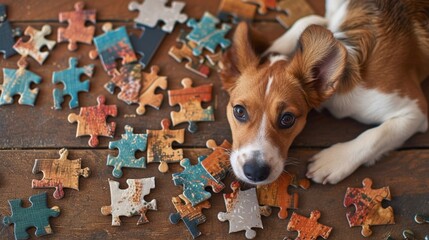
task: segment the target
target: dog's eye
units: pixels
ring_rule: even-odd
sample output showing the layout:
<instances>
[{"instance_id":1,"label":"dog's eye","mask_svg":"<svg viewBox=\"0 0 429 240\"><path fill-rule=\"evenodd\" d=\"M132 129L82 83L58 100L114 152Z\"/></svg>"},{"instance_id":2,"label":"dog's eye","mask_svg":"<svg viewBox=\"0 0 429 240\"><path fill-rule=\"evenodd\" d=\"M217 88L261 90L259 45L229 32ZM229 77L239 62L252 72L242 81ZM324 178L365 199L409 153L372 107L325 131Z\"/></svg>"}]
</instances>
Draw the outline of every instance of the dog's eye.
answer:
<instances>
[{"instance_id":1,"label":"dog's eye","mask_svg":"<svg viewBox=\"0 0 429 240\"><path fill-rule=\"evenodd\" d=\"M285 129L292 127L294 125L296 117L292 114L293 113L287 112L281 115L279 119L279 127Z\"/></svg>"},{"instance_id":2,"label":"dog's eye","mask_svg":"<svg viewBox=\"0 0 429 240\"><path fill-rule=\"evenodd\" d=\"M240 105L237 105L233 107L233 113L236 119L241 122L246 122L248 118L247 112L245 108L244 107Z\"/></svg>"}]
</instances>

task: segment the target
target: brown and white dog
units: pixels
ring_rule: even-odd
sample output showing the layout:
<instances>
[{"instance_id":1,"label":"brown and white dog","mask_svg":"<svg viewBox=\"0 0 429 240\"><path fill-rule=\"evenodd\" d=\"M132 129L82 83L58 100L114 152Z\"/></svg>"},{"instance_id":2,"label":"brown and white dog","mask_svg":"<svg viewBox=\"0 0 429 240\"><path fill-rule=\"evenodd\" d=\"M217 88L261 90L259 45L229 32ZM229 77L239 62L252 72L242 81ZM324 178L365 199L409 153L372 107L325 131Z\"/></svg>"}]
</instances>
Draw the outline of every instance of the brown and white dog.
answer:
<instances>
[{"instance_id":1,"label":"brown and white dog","mask_svg":"<svg viewBox=\"0 0 429 240\"><path fill-rule=\"evenodd\" d=\"M273 43L265 54L272 52L282 54L261 58L259 50L264 48L264 43L243 23L239 24L234 35L233 46L224 56L221 79L231 98L226 108L233 139L233 150L231 154L231 162L235 175L243 181L253 184L264 184L274 181L280 174L287 163L289 146L306 124L307 113L313 108L326 108L337 118L351 117L366 124L378 124L378 126L364 132L351 141L336 144L320 152L309 160L307 176L318 183L338 183L362 165L371 165L384 154L400 146L415 133L426 131L428 126L427 113L427 102L419 84L429 75L429 0L326 0L326 17L310 16L298 20L291 29Z\"/></svg>"}]
</instances>

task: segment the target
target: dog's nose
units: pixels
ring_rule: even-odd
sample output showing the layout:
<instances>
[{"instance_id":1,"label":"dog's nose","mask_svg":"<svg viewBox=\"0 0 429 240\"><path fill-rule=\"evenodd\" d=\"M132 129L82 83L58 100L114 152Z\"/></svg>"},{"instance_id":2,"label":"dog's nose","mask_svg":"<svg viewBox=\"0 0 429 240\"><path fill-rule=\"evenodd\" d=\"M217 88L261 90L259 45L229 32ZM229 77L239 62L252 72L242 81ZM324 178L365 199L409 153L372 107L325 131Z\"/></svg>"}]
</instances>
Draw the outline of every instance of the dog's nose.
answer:
<instances>
[{"instance_id":1,"label":"dog's nose","mask_svg":"<svg viewBox=\"0 0 429 240\"><path fill-rule=\"evenodd\" d=\"M268 178L268 177L270 173L270 166L269 166L265 164L261 164L256 161L251 161L244 164L243 169L244 175L250 180L254 182L258 182L263 181Z\"/></svg>"}]
</instances>

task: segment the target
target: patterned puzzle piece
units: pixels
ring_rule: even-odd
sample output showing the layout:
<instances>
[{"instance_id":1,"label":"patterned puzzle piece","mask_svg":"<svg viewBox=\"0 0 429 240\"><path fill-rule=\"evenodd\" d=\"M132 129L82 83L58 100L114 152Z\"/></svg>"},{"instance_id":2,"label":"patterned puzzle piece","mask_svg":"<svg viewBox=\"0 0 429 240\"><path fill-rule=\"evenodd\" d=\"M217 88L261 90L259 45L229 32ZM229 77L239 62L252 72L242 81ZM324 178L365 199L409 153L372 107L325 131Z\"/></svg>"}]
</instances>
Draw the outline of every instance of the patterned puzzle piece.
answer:
<instances>
[{"instance_id":1,"label":"patterned puzzle piece","mask_svg":"<svg viewBox=\"0 0 429 240\"><path fill-rule=\"evenodd\" d=\"M195 19L190 19L186 24L194 29L187 35L187 39L196 42L197 46L193 50L193 54L196 56L200 56L204 48L208 50L214 54L218 45L220 45L224 49L228 48L231 44L230 40L226 39L225 40L225 36L231 28L231 26L227 24L222 24L221 29L217 29L216 26L219 22L219 19L212 15L208 12L205 12L202 19L197 23Z\"/></svg>"},{"instance_id":2,"label":"patterned puzzle piece","mask_svg":"<svg viewBox=\"0 0 429 240\"><path fill-rule=\"evenodd\" d=\"M218 212L218 219L223 222L227 220L229 221L229 233L231 233L245 230L245 237L248 239L253 239L256 235L256 231L251 228L263 228L259 206L257 198L256 190L257 189L253 188L243 191L240 190L240 184L237 180L231 183L231 188L234 192L227 194L223 194L224 199L226 208L226 212Z\"/></svg>"},{"instance_id":3,"label":"patterned puzzle piece","mask_svg":"<svg viewBox=\"0 0 429 240\"><path fill-rule=\"evenodd\" d=\"M241 0L244 2L258 5L259 6L258 11L259 14L264 15L267 13L269 8L271 9L275 9L277 4L276 1L278 0Z\"/></svg>"},{"instance_id":4,"label":"patterned puzzle piece","mask_svg":"<svg viewBox=\"0 0 429 240\"><path fill-rule=\"evenodd\" d=\"M146 111L145 106L148 105L158 110L162 103L163 99L163 94L156 94L155 92L157 88L165 90L167 89L168 82L167 81L167 77L158 75L159 71L159 66L153 65L150 73L142 72L142 87L140 92L140 96L138 102L139 106L136 110L137 115L143 115Z\"/></svg>"},{"instance_id":5,"label":"patterned puzzle piece","mask_svg":"<svg viewBox=\"0 0 429 240\"><path fill-rule=\"evenodd\" d=\"M284 12L284 14L278 15L276 18L282 26L288 29L289 28L299 19L306 16L313 14L314 14L314 12L310 5L308 4L306 0L280 0L277 4L277 10L280 11Z\"/></svg>"},{"instance_id":6,"label":"patterned puzzle piece","mask_svg":"<svg viewBox=\"0 0 429 240\"><path fill-rule=\"evenodd\" d=\"M4 59L5 59L16 54L15 50L13 49L14 41L14 37L18 35L20 35L20 33L19 29L12 29L10 23L7 19L7 15L6 11L7 9L6 5L2 4L0 4L0 50L4 55Z\"/></svg>"},{"instance_id":7,"label":"patterned puzzle piece","mask_svg":"<svg viewBox=\"0 0 429 240\"><path fill-rule=\"evenodd\" d=\"M194 207L192 205L187 198L182 195L177 196L179 197L172 197L172 201L177 213L171 213L169 219L172 224L177 224L181 220L182 220L191 234L194 239L202 234L198 229L198 225L204 223L206 220L206 216L201 213L203 208L207 209L211 207L210 203L207 200L198 205Z\"/></svg>"},{"instance_id":8,"label":"patterned puzzle piece","mask_svg":"<svg viewBox=\"0 0 429 240\"><path fill-rule=\"evenodd\" d=\"M115 117L117 114L117 105L105 105L105 97L100 95L97 99L98 105L89 107L81 107L79 115L73 113L68 115L68 121L71 123L78 122L76 136L77 137L89 135L90 137L88 143L90 147L96 147L99 143L98 136L113 137L115 130L116 126L116 122L106 123L107 116L111 116Z\"/></svg>"},{"instance_id":9,"label":"patterned puzzle piece","mask_svg":"<svg viewBox=\"0 0 429 240\"><path fill-rule=\"evenodd\" d=\"M221 2L218 9L218 13L217 17L223 22L226 22L230 20L230 16L232 16L234 24L235 23L237 23L242 20L246 21L253 20L254 17L256 12L256 6L252 4L248 4L243 2L244 1L236 0L221 0Z\"/></svg>"},{"instance_id":10,"label":"patterned puzzle piece","mask_svg":"<svg viewBox=\"0 0 429 240\"><path fill-rule=\"evenodd\" d=\"M41 83L42 80L40 76L37 75L30 71L26 70L27 65L24 58L24 61L19 61L18 63L19 69L13 69L3 68L3 74L4 78L3 83L0 87L1 94L0 97L0 105L13 104L13 96L20 95L18 102L20 104L34 106L35 101L37 97L39 90L38 88L31 89L30 87L32 83L37 84Z\"/></svg>"},{"instance_id":11,"label":"patterned puzzle piece","mask_svg":"<svg viewBox=\"0 0 429 240\"><path fill-rule=\"evenodd\" d=\"M12 215L4 217L3 222L6 225L14 224L14 232L16 240L21 239L27 239L30 237L26 230L34 226L36 229L35 235L39 237L45 235L53 233L52 229L49 223L49 218L59 216L60 212L59 207L55 206L51 208L48 208L47 203L47 196L45 192L40 194L31 196L28 200L31 202L31 206L27 208L22 208L22 199L14 199L8 201L11 209Z\"/></svg>"},{"instance_id":12,"label":"patterned puzzle piece","mask_svg":"<svg viewBox=\"0 0 429 240\"><path fill-rule=\"evenodd\" d=\"M74 4L75 11L67 12L61 12L59 15L59 22L63 22L67 21L69 25L67 28L58 28L58 42L69 42L68 49L70 51L75 51L77 48L77 44L78 42L87 44L91 44L94 34L95 30L95 26L86 26L86 22L96 23L96 10L83 10L86 3L82 2L78 2Z\"/></svg>"},{"instance_id":13,"label":"patterned puzzle piece","mask_svg":"<svg viewBox=\"0 0 429 240\"><path fill-rule=\"evenodd\" d=\"M358 226L362 226L362 235L366 237L370 236L372 233L370 226L375 225L381 225L394 224L394 216L392 207L383 208L381 204L382 200L391 200L391 196L389 187L385 187L378 189L372 189L372 180L368 178L365 178L362 183L364 187L362 188L348 188L344 200L344 206L347 207L353 204L356 208L356 212L347 212L347 217L350 227Z\"/></svg>"},{"instance_id":14,"label":"patterned puzzle piece","mask_svg":"<svg viewBox=\"0 0 429 240\"><path fill-rule=\"evenodd\" d=\"M142 67L140 64L136 64L130 63L132 64L126 64L121 67L119 74L115 74L109 82L104 85L105 88L109 93L114 94L115 87L119 87L121 90L118 95L118 99L119 99L129 104L138 102L140 94L141 86L141 73Z\"/></svg>"},{"instance_id":15,"label":"patterned puzzle piece","mask_svg":"<svg viewBox=\"0 0 429 240\"><path fill-rule=\"evenodd\" d=\"M128 217L140 215L137 225L140 225L149 222L148 218L146 216L146 212L149 210L157 210L157 206L156 199L151 200L150 202L145 202L144 197L150 193L150 190L155 188L155 177L150 178L134 179L127 179L128 189L119 189L119 182L109 180L110 191L111 195L111 206L103 206L101 209L101 213L106 216L107 215L112 215L112 226L120 226L121 224L120 216L124 216Z\"/></svg>"},{"instance_id":16,"label":"patterned puzzle piece","mask_svg":"<svg viewBox=\"0 0 429 240\"><path fill-rule=\"evenodd\" d=\"M30 26L27 27L24 34L30 37L28 41L24 42L22 38L18 39L13 47L22 57L30 56L36 60L41 66L49 54L49 51L40 52L42 47L46 46L49 50L53 49L56 43L55 41L48 40L44 37L51 34L51 27L48 25L44 25L40 31Z\"/></svg>"},{"instance_id":17,"label":"patterned puzzle piece","mask_svg":"<svg viewBox=\"0 0 429 240\"><path fill-rule=\"evenodd\" d=\"M309 179L304 179L300 181L297 180L295 175L283 172L276 181L270 184L257 186L257 191L259 204L265 207L279 207L280 209L278 216L281 219L286 219L288 215L287 209L298 209L298 202L299 198L297 193L293 193L291 196L288 192L288 187L291 186L297 187L299 186L304 189L308 189L310 185Z\"/></svg>"},{"instance_id":18,"label":"patterned puzzle piece","mask_svg":"<svg viewBox=\"0 0 429 240\"><path fill-rule=\"evenodd\" d=\"M74 160L67 159L69 153L67 149L64 148L59 151L60 157L59 159L36 159L32 172L35 174L42 172L43 174L43 180L32 180L32 188L54 188L56 189L53 195L55 199L60 199L64 197L64 188L68 188L73 189L79 191L79 177L82 176L85 178L89 177L90 173L90 169L87 167L83 169L81 167L81 158Z\"/></svg>"},{"instance_id":19,"label":"patterned puzzle piece","mask_svg":"<svg viewBox=\"0 0 429 240\"><path fill-rule=\"evenodd\" d=\"M196 43L192 41L187 41L186 37L186 33L182 30L177 40L181 45L180 48L173 46L170 49L168 53L172 57L179 63L185 59L188 61L185 65L185 68L205 78L209 77L210 71L209 67L204 64L205 59L201 56L194 56L192 50L193 48L197 47Z\"/></svg>"},{"instance_id":20,"label":"patterned puzzle piece","mask_svg":"<svg viewBox=\"0 0 429 240\"><path fill-rule=\"evenodd\" d=\"M218 146L214 140L211 139L206 142L207 147L214 151L204 159L201 163L203 167L215 180L218 183L225 178L227 174L231 167L230 158L230 152L232 147L230 143L226 140L223 141L221 145Z\"/></svg>"},{"instance_id":21,"label":"patterned puzzle piece","mask_svg":"<svg viewBox=\"0 0 429 240\"><path fill-rule=\"evenodd\" d=\"M146 131L148 139L147 156L147 163L156 162L160 163L158 170L163 173L168 171L168 163L180 162L183 158L183 149L172 149L172 142L184 143L184 129L174 130L170 130L170 119L163 119L161 122L162 130L148 130Z\"/></svg>"},{"instance_id":22,"label":"patterned puzzle piece","mask_svg":"<svg viewBox=\"0 0 429 240\"><path fill-rule=\"evenodd\" d=\"M222 68L222 64L221 61L223 56L223 52L222 51L218 51L218 52L213 54L209 54L205 56L208 62L208 66L213 69L214 69L218 72L220 72Z\"/></svg>"},{"instance_id":23,"label":"patterned puzzle piece","mask_svg":"<svg viewBox=\"0 0 429 240\"><path fill-rule=\"evenodd\" d=\"M318 210L311 211L310 218L299 215L293 212L290 220L287 226L287 231L297 231L298 235L297 240L316 240L319 236L325 239L327 239L332 231L332 227L325 226L317 222L321 215Z\"/></svg>"},{"instance_id":24,"label":"patterned puzzle piece","mask_svg":"<svg viewBox=\"0 0 429 240\"><path fill-rule=\"evenodd\" d=\"M184 23L187 19L187 15L180 12L185 7L185 3L181 2L174 1L171 3L171 7L166 7L165 5L169 0L145 0L142 4L134 1L130 2L129 7L129 11L134 11L139 10L139 15L134 20L137 24L142 24L149 27L155 27L160 20L166 24L162 28L163 31L170 33L174 30L175 23L177 22Z\"/></svg>"},{"instance_id":25,"label":"patterned puzzle piece","mask_svg":"<svg viewBox=\"0 0 429 240\"><path fill-rule=\"evenodd\" d=\"M214 111L211 105L205 109L201 107L201 102L210 102L212 99L212 88L213 84L208 84L197 87L192 87L192 80L189 78L184 78L181 83L184 88L177 90L168 90L169 102L170 106L175 106L173 105L179 104L181 109L179 112L171 112L171 117L173 126L185 122L189 122L188 131L194 134L197 130L197 126L194 122L214 121Z\"/></svg>"},{"instance_id":26,"label":"patterned puzzle piece","mask_svg":"<svg viewBox=\"0 0 429 240\"><path fill-rule=\"evenodd\" d=\"M142 56L139 61L143 68L143 69L147 66L160 45L165 37L166 33L158 27L151 28L143 26L138 23L136 27L144 31L140 36L132 35L131 34L130 39L133 49Z\"/></svg>"},{"instance_id":27,"label":"patterned puzzle piece","mask_svg":"<svg viewBox=\"0 0 429 240\"><path fill-rule=\"evenodd\" d=\"M94 38L93 40L96 47L97 51L91 51L89 55L91 59L95 59L98 56L100 56L102 64L106 72L111 76L115 75L118 71L116 67L116 59L122 59L122 65L133 62L138 60L135 54L130 41L125 27L120 27L114 30L112 28L112 23L105 23L102 28L105 33Z\"/></svg>"},{"instance_id":28,"label":"patterned puzzle piece","mask_svg":"<svg viewBox=\"0 0 429 240\"><path fill-rule=\"evenodd\" d=\"M88 92L89 90L90 84L89 80L84 80L82 83L80 80L81 75L85 75L92 78L94 68L94 64L87 65L81 68L77 68L78 62L77 58L71 57L69 60L69 68L65 70L56 72L53 73L52 83L56 84L61 82L64 86L63 90L59 89L53 89L54 108L58 110L58 109L62 109L61 104L63 103L65 94L71 97L69 104L70 109L75 108L79 106L78 93L81 92Z\"/></svg>"},{"instance_id":29,"label":"patterned puzzle piece","mask_svg":"<svg viewBox=\"0 0 429 240\"><path fill-rule=\"evenodd\" d=\"M215 193L219 193L225 186L222 182L217 182L215 178L211 175L206 170L202 165L202 161L204 161L204 157L198 157L198 164L194 165L191 165L190 160L186 158L180 161L180 165L185 169L181 172L172 174L172 180L176 186L183 185L183 194L191 203L193 207L200 203L207 200L211 197L211 194L204 189L209 186L210 186Z\"/></svg>"},{"instance_id":30,"label":"patterned puzzle piece","mask_svg":"<svg viewBox=\"0 0 429 240\"><path fill-rule=\"evenodd\" d=\"M117 157L114 157L109 154L107 158L107 165L115 167L113 168L112 175L117 178L122 177L123 173L121 169L124 167L133 168L146 168L146 160L144 156L138 159L135 158L135 151L145 151L147 143L147 134L133 134L133 128L127 125L125 127L125 134L122 134L122 139L117 141L113 141L109 143L109 149L118 149L119 153Z\"/></svg>"}]
</instances>

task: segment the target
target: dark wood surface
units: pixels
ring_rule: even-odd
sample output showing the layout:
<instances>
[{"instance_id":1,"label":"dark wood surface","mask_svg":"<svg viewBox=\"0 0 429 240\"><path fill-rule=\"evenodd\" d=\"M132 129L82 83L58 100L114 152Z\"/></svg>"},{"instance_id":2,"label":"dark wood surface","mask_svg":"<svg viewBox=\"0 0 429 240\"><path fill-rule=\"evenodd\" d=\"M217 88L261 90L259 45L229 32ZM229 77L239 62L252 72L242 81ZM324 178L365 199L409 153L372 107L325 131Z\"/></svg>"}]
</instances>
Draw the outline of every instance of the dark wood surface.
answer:
<instances>
[{"instance_id":1,"label":"dark wood surface","mask_svg":"<svg viewBox=\"0 0 429 240\"><path fill-rule=\"evenodd\" d=\"M118 117L108 119L118 124L114 140L119 139L125 125L130 124L139 134L147 129L159 129L161 119L169 116L171 111L177 111L179 106L169 107L166 97L160 111L150 108L144 116L135 115L136 105L128 106L109 93L102 87L109 79L98 60L89 60L88 53L94 47L80 44L77 52L67 52L67 43L59 43L42 67L31 59L29 69L43 78L35 108L16 104L0 107L0 216L10 215L7 199L18 198L26 199L31 195L45 190L31 189L31 179L43 177L30 173L35 158L57 158L59 148L69 147L71 158L83 157L83 166L89 166L93 172L89 179L81 179L80 192L67 189L65 198L59 201L52 198L52 190L47 190L50 206L58 205L62 211L61 216L51 220L55 234L45 239L165 239L169 238L190 239L182 221L177 226L169 224L168 215L175 210L171 202L171 197L180 193L180 188L173 185L170 174L182 170L178 164L172 164L170 173L164 174L158 173L157 164L150 164L146 170L125 169L120 187L126 187L125 178L156 177L156 187L146 199L157 199L159 211L147 213L151 223L140 226L135 225L138 218L122 218L123 227L111 227L111 217L101 215L100 206L111 204L107 179L111 177L111 167L105 166L107 154L118 152L106 149L111 139L101 137L98 149L89 149L87 144L88 138L75 138L76 124L67 123L68 113L78 113L78 109L71 110L66 107L60 111L52 110L52 72L68 68L68 57L78 57L80 66L90 63L96 63L95 75L91 80L91 92L78 95L82 107L96 105L96 97L101 94L107 97L107 104L118 104ZM348 228L345 212L351 209L343 207L342 202L347 186L360 187L362 179L368 176L374 180L374 187L390 186L393 198L391 202L385 204L394 207L396 225L373 227L373 239L382 239L390 233L397 239L401 239L400 234L403 229L413 229L421 240L429 231L429 225L418 225L412 220L415 213L429 214L429 133L414 135L401 149L390 154L373 167L363 167L338 185L324 185L315 184L308 190L289 190L300 194L300 209L296 211L307 216L314 208L322 212L320 222L335 227L330 239L362 239L359 228ZM151 62L160 66L160 74L168 77L169 89L181 88L180 82L183 77L191 77L196 85L213 82L214 86L215 123L198 123L199 132L195 134L186 133L185 143L179 146L185 148L185 155L195 163L198 156L211 152L204 148L207 139L212 138L219 142L224 139L232 139L225 115L225 106L228 96L221 88L219 79L214 71L209 79L202 78L184 69L184 63L178 63L166 54L174 43L180 28L189 29L181 23L172 34L168 35ZM290 155L300 161L299 166L288 169L304 177L306 160L322 149L335 143L352 139L369 127L349 119L337 120L324 111L320 113L314 111L310 115L307 127L296 140ZM66 24L57 23L58 12L73 10L73 2L64 0L34 1L2 0L9 8L9 19L15 27L25 28L29 25L39 28L46 23L53 27L53 34L47 38L56 39L57 28ZM97 8L97 34L101 34L102 22L112 21L115 26L126 25L129 31L134 31L132 20L138 13L128 11L128 1L87 1L87 8ZM216 194L211 198L212 208L204 211L208 220L199 227L203 234L202 239L244 239L244 232L228 235L228 224L217 221L217 213L225 210L222 195ZM288 220L279 220L274 209L274 215L263 219L264 230L257 230L257 239L279 239L296 234L285 231ZM259 16L253 25L261 31L272 41L285 31L274 19L275 13L264 16ZM199 18L205 10L216 13L219 0L188 0L184 11L191 17ZM0 225L0 239L13 239L13 228ZM4 60L0 55L0 67L16 68L17 56ZM314 0L309 1L320 15L324 12L323 1ZM429 97L429 80L423 83L425 94ZM229 176L226 183L230 182L233 177ZM188 127L184 124L175 128ZM0 83L4 79L0 73ZM223 192L231 191L227 187ZM64 105L68 104L69 97Z\"/></svg>"}]
</instances>

